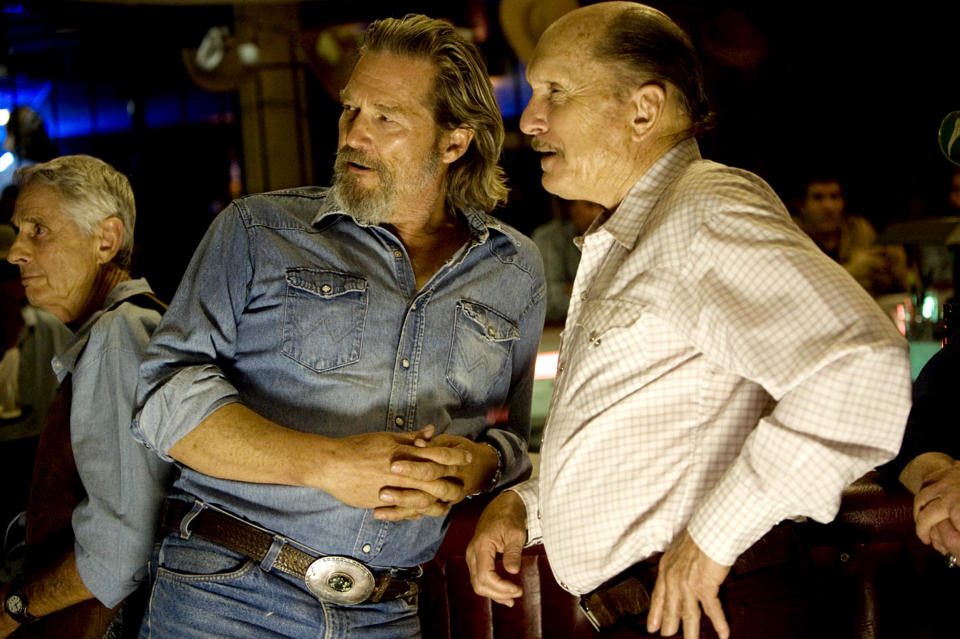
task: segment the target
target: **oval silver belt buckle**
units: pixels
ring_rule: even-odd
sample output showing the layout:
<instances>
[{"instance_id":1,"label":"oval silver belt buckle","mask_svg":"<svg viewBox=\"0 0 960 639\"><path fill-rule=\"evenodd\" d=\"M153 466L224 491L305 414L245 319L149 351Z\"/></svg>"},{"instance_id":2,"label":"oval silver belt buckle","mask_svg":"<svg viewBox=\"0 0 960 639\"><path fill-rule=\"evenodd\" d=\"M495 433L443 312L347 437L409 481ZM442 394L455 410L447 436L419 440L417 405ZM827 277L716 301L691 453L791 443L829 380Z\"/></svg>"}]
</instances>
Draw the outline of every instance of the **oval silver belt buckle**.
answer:
<instances>
[{"instance_id":1,"label":"oval silver belt buckle","mask_svg":"<svg viewBox=\"0 0 960 639\"><path fill-rule=\"evenodd\" d=\"M326 556L313 561L306 571L304 579L306 587L320 599L327 602L343 605L354 605L364 602L372 593L375 586L375 580L371 571L361 562L343 556Z\"/></svg>"}]
</instances>

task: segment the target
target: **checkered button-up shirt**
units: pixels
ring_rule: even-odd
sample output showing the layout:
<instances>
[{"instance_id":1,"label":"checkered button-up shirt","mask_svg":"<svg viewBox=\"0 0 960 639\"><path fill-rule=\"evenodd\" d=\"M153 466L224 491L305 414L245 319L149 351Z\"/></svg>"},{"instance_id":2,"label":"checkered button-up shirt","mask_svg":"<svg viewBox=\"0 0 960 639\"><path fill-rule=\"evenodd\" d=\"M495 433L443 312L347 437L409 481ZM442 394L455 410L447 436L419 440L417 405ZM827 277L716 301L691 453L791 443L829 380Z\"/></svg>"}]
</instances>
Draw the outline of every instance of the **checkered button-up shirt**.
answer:
<instances>
[{"instance_id":1,"label":"checkered button-up shirt","mask_svg":"<svg viewBox=\"0 0 960 639\"><path fill-rule=\"evenodd\" d=\"M650 169L608 219L597 221L583 239L583 254L562 339L559 370L545 430L540 476L516 488L527 506L529 542L543 542L557 579L572 593L585 593L638 561L666 548L685 528L708 557L727 565L782 519L804 516L826 522L836 516L843 487L898 451L910 403L910 374L906 343L869 295L795 226L771 187L750 173L702 160L694 139L677 144Z\"/></svg>"}]
</instances>

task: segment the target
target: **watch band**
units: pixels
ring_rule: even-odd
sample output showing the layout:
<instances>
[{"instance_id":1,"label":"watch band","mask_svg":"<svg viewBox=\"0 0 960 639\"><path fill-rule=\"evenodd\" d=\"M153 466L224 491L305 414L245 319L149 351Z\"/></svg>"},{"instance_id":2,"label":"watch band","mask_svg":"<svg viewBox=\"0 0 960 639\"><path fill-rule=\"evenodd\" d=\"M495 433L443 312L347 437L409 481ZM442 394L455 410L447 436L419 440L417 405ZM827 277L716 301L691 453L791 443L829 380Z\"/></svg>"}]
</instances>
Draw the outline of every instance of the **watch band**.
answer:
<instances>
[{"instance_id":1,"label":"watch band","mask_svg":"<svg viewBox=\"0 0 960 639\"><path fill-rule=\"evenodd\" d=\"M495 453L497 457L497 466L493 475L490 479L485 487L469 496L472 497L491 492L497 485L501 479L503 468L503 455L497 446L487 441L484 441L479 443L481 443L491 448Z\"/></svg>"},{"instance_id":2,"label":"watch band","mask_svg":"<svg viewBox=\"0 0 960 639\"><path fill-rule=\"evenodd\" d=\"M28 611L29 600L23 593L21 588L22 582L22 577L17 577L10 585L3 603L4 612L20 624L26 624L38 620L32 615Z\"/></svg>"}]
</instances>

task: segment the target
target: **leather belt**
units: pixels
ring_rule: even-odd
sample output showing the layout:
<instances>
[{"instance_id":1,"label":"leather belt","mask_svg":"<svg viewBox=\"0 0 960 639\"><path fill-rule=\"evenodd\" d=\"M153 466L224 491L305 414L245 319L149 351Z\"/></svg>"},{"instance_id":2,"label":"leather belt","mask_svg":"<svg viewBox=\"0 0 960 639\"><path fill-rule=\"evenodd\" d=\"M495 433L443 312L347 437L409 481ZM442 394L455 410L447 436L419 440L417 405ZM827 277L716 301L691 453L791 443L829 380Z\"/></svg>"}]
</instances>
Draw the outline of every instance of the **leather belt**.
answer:
<instances>
[{"instance_id":1,"label":"leather belt","mask_svg":"<svg viewBox=\"0 0 960 639\"><path fill-rule=\"evenodd\" d=\"M198 500L190 501L169 498L165 500L161 521L164 528L178 533L184 538L195 535L264 564L270 556L274 557L270 566L301 580L312 593L322 600L343 605L383 602L413 596L420 592L421 568L374 571L361 562L349 557L325 555L315 556L286 541L283 537Z\"/></svg>"},{"instance_id":2,"label":"leather belt","mask_svg":"<svg viewBox=\"0 0 960 639\"><path fill-rule=\"evenodd\" d=\"M656 573L662 553L657 554L635 565L606 582L594 590L580 597L579 606L588 620L597 631L613 627L622 619L644 617L650 608L652 587L656 579Z\"/></svg>"}]
</instances>

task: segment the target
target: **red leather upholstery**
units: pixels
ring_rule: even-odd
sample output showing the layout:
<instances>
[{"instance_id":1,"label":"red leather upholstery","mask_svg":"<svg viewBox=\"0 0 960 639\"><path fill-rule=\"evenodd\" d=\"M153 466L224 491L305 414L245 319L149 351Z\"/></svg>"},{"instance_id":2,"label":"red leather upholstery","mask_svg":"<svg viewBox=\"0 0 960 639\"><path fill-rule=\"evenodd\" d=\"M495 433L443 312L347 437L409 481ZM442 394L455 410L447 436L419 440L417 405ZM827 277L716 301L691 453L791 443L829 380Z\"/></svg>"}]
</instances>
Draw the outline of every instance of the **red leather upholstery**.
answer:
<instances>
[{"instance_id":1,"label":"red leather upholstery","mask_svg":"<svg viewBox=\"0 0 960 639\"><path fill-rule=\"evenodd\" d=\"M465 560L465 550L486 500L474 499L458 505L454 512L449 530L435 558L424 567L425 587L420 599L421 618L424 639L504 639L565 638L576 639L592 637L592 628L580 611L576 599L557 584L551 572L542 546L534 546L524 552L520 582L524 590L524 596L510 609L474 594Z\"/></svg>"},{"instance_id":2,"label":"red leather upholstery","mask_svg":"<svg viewBox=\"0 0 960 639\"><path fill-rule=\"evenodd\" d=\"M944 635L946 624L953 625L948 607L933 605L938 599L957 600L960 571L955 574L946 570L942 557L917 539L912 514L912 495L901 487L889 493L877 483L877 473L870 473L845 489L840 512L834 521L825 525L810 522L804 527L812 564L814 583L824 602L823 621L833 630L831 636L870 639L890 637L945 637L960 636L955 628Z\"/></svg>"}]
</instances>

